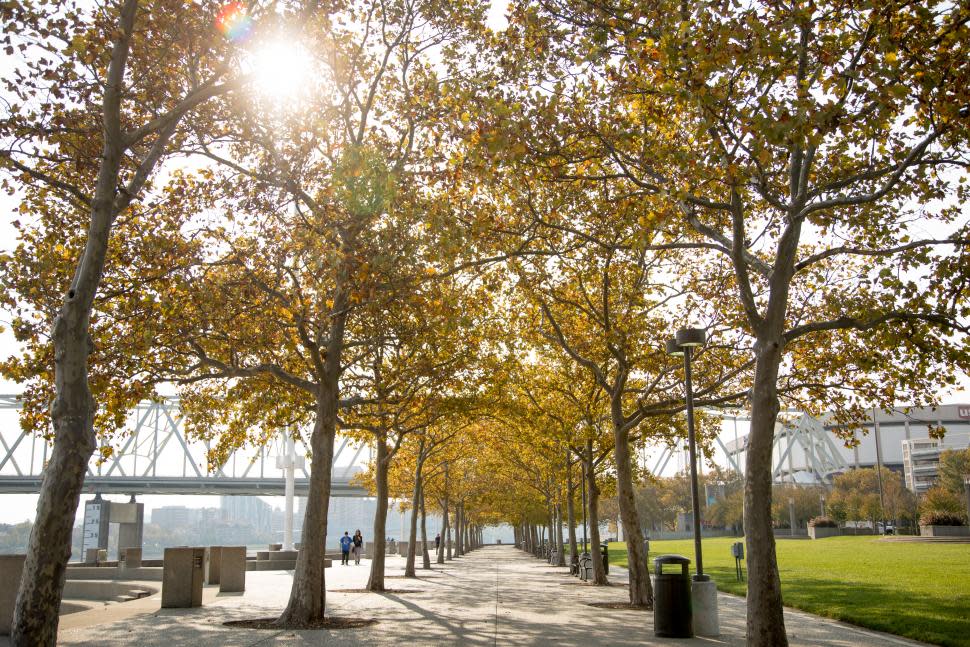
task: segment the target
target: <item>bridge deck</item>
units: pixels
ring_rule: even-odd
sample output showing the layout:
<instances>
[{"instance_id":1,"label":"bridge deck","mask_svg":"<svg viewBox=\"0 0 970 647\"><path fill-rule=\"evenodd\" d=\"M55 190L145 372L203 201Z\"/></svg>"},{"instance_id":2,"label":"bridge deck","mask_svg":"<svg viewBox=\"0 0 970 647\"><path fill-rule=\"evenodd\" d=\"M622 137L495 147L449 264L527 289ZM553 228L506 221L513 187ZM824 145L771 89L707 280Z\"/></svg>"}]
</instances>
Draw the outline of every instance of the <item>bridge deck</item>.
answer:
<instances>
[{"instance_id":1,"label":"bridge deck","mask_svg":"<svg viewBox=\"0 0 970 647\"><path fill-rule=\"evenodd\" d=\"M89 476L85 480L83 493L121 494L246 495L268 496L285 494L285 479L279 478L188 477L139 477L117 476ZM39 492L42 476L32 476L0 475L0 494L26 494ZM368 496L368 491L351 483L349 479L335 477L332 482L332 496L345 497ZM295 479L295 496L304 496L308 495L308 479Z\"/></svg>"}]
</instances>

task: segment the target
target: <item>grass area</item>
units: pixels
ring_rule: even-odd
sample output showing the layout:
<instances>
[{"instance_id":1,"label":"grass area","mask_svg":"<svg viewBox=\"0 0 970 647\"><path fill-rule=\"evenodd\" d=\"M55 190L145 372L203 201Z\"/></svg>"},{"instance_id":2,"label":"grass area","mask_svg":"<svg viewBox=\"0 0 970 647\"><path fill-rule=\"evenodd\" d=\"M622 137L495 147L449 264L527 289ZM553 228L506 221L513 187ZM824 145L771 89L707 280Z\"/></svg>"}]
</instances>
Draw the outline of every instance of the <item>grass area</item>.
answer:
<instances>
[{"instance_id":1,"label":"grass area","mask_svg":"<svg viewBox=\"0 0 970 647\"><path fill-rule=\"evenodd\" d=\"M818 540L778 540L776 550L785 605L857 625L914 639L954 647L970 647L970 544L940 544L879 541L872 537L834 537ZM711 538L703 541L705 571L715 579L720 590L740 595L746 595L746 583L736 581L735 564L730 549L736 538ZM651 540L650 560L661 554L681 554L693 560L692 540ZM609 547L610 564L627 564L626 543L611 543Z\"/></svg>"}]
</instances>

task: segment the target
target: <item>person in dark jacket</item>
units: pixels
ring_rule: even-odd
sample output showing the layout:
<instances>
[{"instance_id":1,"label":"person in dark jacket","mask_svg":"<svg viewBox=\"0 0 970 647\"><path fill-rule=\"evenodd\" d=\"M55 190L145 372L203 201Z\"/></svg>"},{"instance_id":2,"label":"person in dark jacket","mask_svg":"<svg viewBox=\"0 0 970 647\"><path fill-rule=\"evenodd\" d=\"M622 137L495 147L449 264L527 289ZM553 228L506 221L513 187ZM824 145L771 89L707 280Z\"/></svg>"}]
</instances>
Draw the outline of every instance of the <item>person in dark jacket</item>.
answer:
<instances>
[{"instance_id":1,"label":"person in dark jacket","mask_svg":"<svg viewBox=\"0 0 970 647\"><path fill-rule=\"evenodd\" d=\"M360 564L363 547L363 543L364 543L360 529L357 529L352 539L353 543L352 551L356 566Z\"/></svg>"}]
</instances>

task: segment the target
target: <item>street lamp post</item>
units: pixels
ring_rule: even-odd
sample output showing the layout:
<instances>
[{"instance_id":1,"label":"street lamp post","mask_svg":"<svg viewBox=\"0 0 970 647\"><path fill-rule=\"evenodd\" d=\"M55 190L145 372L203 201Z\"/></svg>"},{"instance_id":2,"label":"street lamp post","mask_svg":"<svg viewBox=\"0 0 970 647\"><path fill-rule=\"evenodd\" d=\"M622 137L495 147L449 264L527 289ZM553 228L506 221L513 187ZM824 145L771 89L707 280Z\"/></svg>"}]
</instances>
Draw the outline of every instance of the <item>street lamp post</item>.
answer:
<instances>
[{"instance_id":1,"label":"street lamp post","mask_svg":"<svg viewBox=\"0 0 970 647\"><path fill-rule=\"evenodd\" d=\"M965 491L967 508L968 518L968 523L970 523L970 474L966 474L964 478Z\"/></svg>"},{"instance_id":2,"label":"street lamp post","mask_svg":"<svg viewBox=\"0 0 970 647\"><path fill-rule=\"evenodd\" d=\"M701 539L699 493L697 473L697 459L692 386L691 363L692 349L703 345L706 341L706 331L702 329L681 329L676 333L675 337L667 342L667 352L671 355L684 357L686 403L692 503L693 527L696 567L695 581L705 581L709 578L704 575L703 568Z\"/></svg>"},{"instance_id":3,"label":"street lamp post","mask_svg":"<svg viewBox=\"0 0 970 647\"><path fill-rule=\"evenodd\" d=\"M789 497L788 503L789 503L790 529L790 535L793 536L796 534L796 519L794 503L794 498Z\"/></svg>"},{"instance_id":4,"label":"street lamp post","mask_svg":"<svg viewBox=\"0 0 970 647\"><path fill-rule=\"evenodd\" d=\"M584 461L582 464L582 496L583 518L583 549L581 554L581 558L585 556L588 548L587 529L588 528L587 513L586 474L586 465Z\"/></svg>"},{"instance_id":5,"label":"street lamp post","mask_svg":"<svg viewBox=\"0 0 970 647\"><path fill-rule=\"evenodd\" d=\"M696 570L691 586L691 602L694 633L701 636L719 636L718 604L716 583L704 574L702 556L700 507L697 471L697 461L691 367L692 348L703 346L706 342L706 331L702 329L681 329L666 345L668 354L684 357L686 404L690 466L693 524Z\"/></svg>"}]
</instances>

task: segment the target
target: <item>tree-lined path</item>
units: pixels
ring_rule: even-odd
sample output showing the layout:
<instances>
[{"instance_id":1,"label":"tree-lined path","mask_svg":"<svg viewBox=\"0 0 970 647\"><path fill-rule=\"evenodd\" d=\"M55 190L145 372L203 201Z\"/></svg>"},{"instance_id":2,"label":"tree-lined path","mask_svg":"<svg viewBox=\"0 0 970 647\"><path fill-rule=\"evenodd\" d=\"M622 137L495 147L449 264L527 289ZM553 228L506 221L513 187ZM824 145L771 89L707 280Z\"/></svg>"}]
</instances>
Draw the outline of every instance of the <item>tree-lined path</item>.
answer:
<instances>
[{"instance_id":1,"label":"tree-lined path","mask_svg":"<svg viewBox=\"0 0 970 647\"><path fill-rule=\"evenodd\" d=\"M288 572L248 572L246 594L217 596L215 588L207 591L205 607L195 609L142 609L141 614L98 625L80 626L68 616L63 619L58 643L107 647L136 644L140 647L270 645L400 645L404 644L531 645L736 645L744 644L745 608L742 598L721 595L722 636L718 639L672 640L653 637L652 612L600 609L588 605L592 602L626 602L626 570L611 567L609 579L620 586L599 587L583 584L565 573L510 546L486 546L430 572L419 572L419 580L403 579L404 558L388 557L388 590L409 592L377 594L340 591L363 588L369 570L364 562L358 567L335 567L328 572L328 615L335 617L372 618L378 622L367 628L330 631L254 630L224 627L223 621L275 616L285 604L293 575ZM919 643L859 629L804 613L785 611L791 644L832 646L915 645Z\"/></svg>"}]
</instances>

